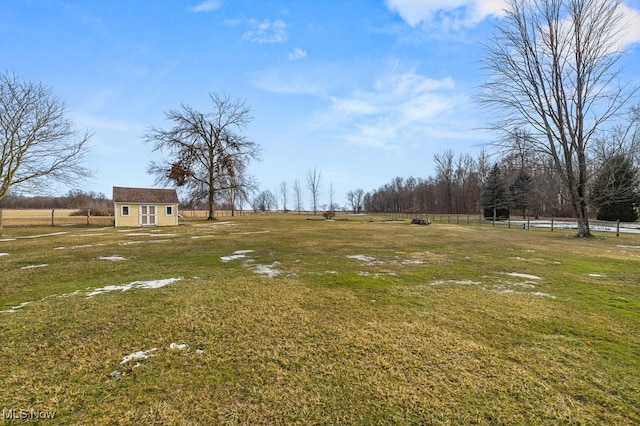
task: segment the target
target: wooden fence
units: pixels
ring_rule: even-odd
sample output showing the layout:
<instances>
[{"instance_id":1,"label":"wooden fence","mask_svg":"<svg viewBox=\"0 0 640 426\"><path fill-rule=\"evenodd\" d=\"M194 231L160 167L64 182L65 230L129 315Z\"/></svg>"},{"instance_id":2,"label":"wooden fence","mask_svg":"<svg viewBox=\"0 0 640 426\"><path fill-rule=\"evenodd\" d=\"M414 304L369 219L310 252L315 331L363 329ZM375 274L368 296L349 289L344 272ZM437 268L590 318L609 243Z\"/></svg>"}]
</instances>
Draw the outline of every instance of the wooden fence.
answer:
<instances>
[{"instance_id":1,"label":"wooden fence","mask_svg":"<svg viewBox=\"0 0 640 426\"><path fill-rule=\"evenodd\" d=\"M377 214L371 216L389 220L410 220L414 218L426 220L433 224L446 224L469 225L488 226L510 228L518 228L526 230L547 230L552 232L556 230L567 229L577 229L577 223L575 219L567 218L553 218L555 217L535 219L514 217L504 220L497 220L487 219L481 215L447 214L427 214L383 213ZM640 234L640 222L627 223L618 221L604 221L589 219L591 232L606 232L615 233L619 236L620 233Z\"/></svg>"},{"instance_id":2,"label":"wooden fence","mask_svg":"<svg viewBox=\"0 0 640 426\"><path fill-rule=\"evenodd\" d=\"M107 226L113 224L114 220L113 216L101 216L91 215L91 210L65 209L0 209L0 230L4 227L35 226L55 226L78 225L102 225Z\"/></svg>"}]
</instances>

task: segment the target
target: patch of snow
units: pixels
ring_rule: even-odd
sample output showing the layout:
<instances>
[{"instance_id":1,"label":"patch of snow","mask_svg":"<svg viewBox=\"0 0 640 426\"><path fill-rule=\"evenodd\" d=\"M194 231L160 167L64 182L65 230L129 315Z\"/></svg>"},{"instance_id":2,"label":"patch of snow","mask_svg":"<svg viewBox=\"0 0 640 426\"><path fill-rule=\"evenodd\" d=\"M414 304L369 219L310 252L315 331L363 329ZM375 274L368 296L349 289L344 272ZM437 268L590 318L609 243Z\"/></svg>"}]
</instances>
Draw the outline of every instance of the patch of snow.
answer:
<instances>
[{"instance_id":1,"label":"patch of snow","mask_svg":"<svg viewBox=\"0 0 640 426\"><path fill-rule=\"evenodd\" d=\"M137 288L142 289L157 289L181 280L181 278L168 278L168 279L148 281L135 281L127 284L121 285L110 285L100 288L98 288L88 293L87 292L87 297L92 297L99 294L115 291L126 291Z\"/></svg>"},{"instance_id":2,"label":"patch of snow","mask_svg":"<svg viewBox=\"0 0 640 426\"><path fill-rule=\"evenodd\" d=\"M622 248L623 248L640 249L640 246L624 245L617 245L617 247Z\"/></svg>"},{"instance_id":3,"label":"patch of snow","mask_svg":"<svg viewBox=\"0 0 640 426\"><path fill-rule=\"evenodd\" d=\"M246 254L253 252L253 250L237 250L239 251L235 251L232 255L228 256L224 256L220 258L222 262L227 262L239 259L246 258Z\"/></svg>"},{"instance_id":4,"label":"patch of snow","mask_svg":"<svg viewBox=\"0 0 640 426\"><path fill-rule=\"evenodd\" d=\"M528 293L524 293L526 294L530 294L534 296L545 297L547 297L555 299L557 297L555 296L547 293L541 292L532 292Z\"/></svg>"},{"instance_id":5,"label":"patch of snow","mask_svg":"<svg viewBox=\"0 0 640 426\"><path fill-rule=\"evenodd\" d=\"M231 233L230 235L241 235L260 234L269 233L272 231L266 230L262 231L258 231L244 232Z\"/></svg>"},{"instance_id":6,"label":"patch of snow","mask_svg":"<svg viewBox=\"0 0 640 426\"><path fill-rule=\"evenodd\" d=\"M14 313L19 309L23 308L33 302L24 302L20 304L15 306L12 306L11 309L0 311L0 313Z\"/></svg>"},{"instance_id":7,"label":"patch of snow","mask_svg":"<svg viewBox=\"0 0 640 426\"><path fill-rule=\"evenodd\" d=\"M154 352L158 350L157 348L153 348L146 351L138 351L131 354L125 356L119 364L123 365L129 362L134 361L143 360L148 358L150 353Z\"/></svg>"},{"instance_id":8,"label":"patch of snow","mask_svg":"<svg viewBox=\"0 0 640 426\"><path fill-rule=\"evenodd\" d=\"M402 260L401 263L402 265L417 264L422 264L426 263L422 260L416 259L404 259L406 260Z\"/></svg>"},{"instance_id":9,"label":"patch of snow","mask_svg":"<svg viewBox=\"0 0 640 426\"><path fill-rule=\"evenodd\" d=\"M182 351L187 349L188 345L187 344L183 344L171 343L169 347L170 347L170 349Z\"/></svg>"},{"instance_id":10,"label":"patch of snow","mask_svg":"<svg viewBox=\"0 0 640 426\"><path fill-rule=\"evenodd\" d=\"M228 222L220 222L204 224L199 224L193 225L196 227L202 227L211 228L221 226L235 226L238 224L236 223L226 221Z\"/></svg>"},{"instance_id":11,"label":"patch of snow","mask_svg":"<svg viewBox=\"0 0 640 426\"><path fill-rule=\"evenodd\" d=\"M135 241L123 242L117 243L120 245L131 245L135 244L152 243L162 243L170 241L171 240L166 239L163 239L159 240L148 240L144 241L144 240L139 241Z\"/></svg>"},{"instance_id":12,"label":"patch of snow","mask_svg":"<svg viewBox=\"0 0 640 426\"><path fill-rule=\"evenodd\" d=\"M43 237L61 235L69 233L66 231L60 231L62 232L57 232L46 234L42 234L27 236L23 236L17 238L28 239L39 238Z\"/></svg>"},{"instance_id":13,"label":"patch of snow","mask_svg":"<svg viewBox=\"0 0 640 426\"><path fill-rule=\"evenodd\" d=\"M557 298L556 297L550 294L542 292L523 292L515 291L511 289L498 289L497 292L501 294L507 294L526 295L530 295L540 297L548 297L553 299Z\"/></svg>"},{"instance_id":14,"label":"patch of snow","mask_svg":"<svg viewBox=\"0 0 640 426\"><path fill-rule=\"evenodd\" d=\"M47 264L40 264L36 265L30 265L19 268L22 270L36 268L40 268L50 266Z\"/></svg>"},{"instance_id":15,"label":"patch of snow","mask_svg":"<svg viewBox=\"0 0 640 426\"><path fill-rule=\"evenodd\" d=\"M5 256L9 256L9 253L0 253L0 257Z\"/></svg>"},{"instance_id":16,"label":"patch of snow","mask_svg":"<svg viewBox=\"0 0 640 426\"><path fill-rule=\"evenodd\" d=\"M247 257L246 256L242 254L237 254L239 255L224 256L220 258L221 261L226 263L231 261L243 258Z\"/></svg>"},{"instance_id":17,"label":"patch of snow","mask_svg":"<svg viewBox=\"0 0 640 426\"><path fill-rule=\"evenodd\" d=\"M124 257L119 255L113 255L111 256L103 256L97 258L100 260L117 261L121 261L128 260Z\"/></svg>"},{"instance_id":18,"label":"patch of snow","mask_svg":"<svg viewBox=\"0 0 640 426\"><path fill-rule=\"evenodd\" d=\"M16 238L7 238L3 239L0 239L0 242L3 242L16 241Z\"/></svg>"},{"instance_id":19,"label":"patch of snow","mask_svg":"<svg viewBox=\"0 0 640 426\"><path fill-rule=\"evenodd\" d=\"M541 278L537 276L533 275L518 273L514 273L507 273L505 274L514 277L529 279L536 280L540 280Z\"/></svg>"},{"instance_id":20,"label":"patch of snow","mask_svg":"<svg viewBox=\"0 0 640 426\"><path fill-rule=\"evenodd\" d=\"M54 250L77 249L86 248L97 246L103 246L107 244L101 243L95 243L97 244L92 244L78 245L66 247L55 247Z\"/></svg>"},{"instance_id":21,"label":"patch of snow","mask_svg":"<svg viewBox=\"0 0 640 426\"><path fill-rule=\"evenodd\" d=\"M196 352L198 354L203 354L204 352L204 350L202 349L197 349Z\"/></svg>"},{"instance_id":22,"label":"patch of snow","mask_svg":"<svg viewBox=\"0 0 640 426\"><path fill-rule=\"evenodd\" d=\"M527 288L535 288L535 286L534 285L527 282L523 282L521 283L512 283L511 285L518 287Z\"/></svg>"},{"instance_id":23,"label":"patch of snow","mask_svg":"<svg viewBox=\"0 0 640 426\"><path fill-rule=\"evenodd\" d=\"M360 271L356 273L360 276L373 277L374 279L378 279L385 276L396 276L398 275L392 272L374 273L373 273L366 271Z\"/></svg>"},{"instance_id":24,"label":"patch of snow","mask_svg":"<svg viewBox=\"0 0 640 426\"><path fill-rule=\"evenodd\" d=\"M348 258L358 260L364 262L373 262L377 260L373 257L357 254L359 255L351 255L345 256Z\"/></svg>"},{"instance_id":25,"label":"patch of snow","mask_svg":"<svg viewBox=\"0 0 640 426\"><path fill-rule=\"evenodd\" d=\"M479 285L483 283L479 282L478 282L470 280L438 280L430 282L430 285L438 285L449 284L468 285Z\"/></svg>"},{"instance_id":26,"label":"patch of snow","mask_svg":"<svg viewBox=\"0 0 640 426\"><path fill-rule=\"evenodd\" d=\"M137 281L126 285L118 286L108 286L93 290L89 286L86 291L77 290L73 292L60 295L55 294L44 297L34 302L30 301L21 303L20 305L14 306L11 309L0 311L0 313L15 313L17 309L22 308L32 303L42 302L43 301L52 298L62 298L69 297L85 293L88 298L98 294L105 293L111 291L126 291L133 288L139 288L148 289L159 288L180 280L183 278L170 278L170 279L151 281Z\"/></svg>"},{"instance_id":27,"label":"patch of snow","mask_svg":"<svg viewBox=\"0 0 640 426\"><path fill-rule=\"evenodd\" d=\"M255 266L254 273L262 274L266 274L270 278L271 278L278 275L282 273L282 271L274 268L281 263L277 262L277 261L270 265L259 264Z\"/></svg>"},{"instance_id":28,"label":"patch of snow","mask_svg":"<svg viewBox=\"0 0 640 426\"><path fill-rule=\"evenodd\" d=\"M588 276L593 277L603 277L606 275L602 274L596 273L590 273L592 274L588 274Z\"/></svg>"}]
</instances>

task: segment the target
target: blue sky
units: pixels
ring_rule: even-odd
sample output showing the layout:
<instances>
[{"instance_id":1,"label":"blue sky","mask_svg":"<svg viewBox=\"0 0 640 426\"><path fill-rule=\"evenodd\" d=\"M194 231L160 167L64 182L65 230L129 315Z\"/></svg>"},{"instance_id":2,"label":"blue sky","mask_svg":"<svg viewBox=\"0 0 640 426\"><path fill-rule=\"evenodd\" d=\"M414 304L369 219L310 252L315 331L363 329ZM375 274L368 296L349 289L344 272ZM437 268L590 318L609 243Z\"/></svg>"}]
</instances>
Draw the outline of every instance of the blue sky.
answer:
<instances>
[{"instance_id":1,"label":"blue sky","mask_svg":"<svg viewBox=\"0 0 640 426\"><path fill-rule=\"evenodd\" d=\"M184 103L204 112L210 110L209 93L227 94L234 99L246 100L253 118L244 134L262 146L262 161L253 163L250 170L264 189L274 190L285 180L290 189L297 178L304 187L306 173L314 167L322 173L321 204L328 202L329 184L334 186L336 203L344 204L345 192L358 188L370 191L398 176L433 176L433 155L447 150L475 155L493 136L482 130L488 118L475 101L483 76L480 62L486 42L504 7L501 0L24 0L3 0L0 4L0 68L50 87L66 104L77 127L94 131L87 164L96 175L82 190L101 192L110 197L112 186L152 187L155 179L146 173L148 162L158 156L141 139L150 126L169 128L163 113ZM640 41L640 0L624 1L627 16L636 20L629 30L628 41ZM632 44L626 59L628 78L638 80L640 53L636 44ZM309 207L309 195L305 190L305 207Z\"/></svg>"}]
</instances>

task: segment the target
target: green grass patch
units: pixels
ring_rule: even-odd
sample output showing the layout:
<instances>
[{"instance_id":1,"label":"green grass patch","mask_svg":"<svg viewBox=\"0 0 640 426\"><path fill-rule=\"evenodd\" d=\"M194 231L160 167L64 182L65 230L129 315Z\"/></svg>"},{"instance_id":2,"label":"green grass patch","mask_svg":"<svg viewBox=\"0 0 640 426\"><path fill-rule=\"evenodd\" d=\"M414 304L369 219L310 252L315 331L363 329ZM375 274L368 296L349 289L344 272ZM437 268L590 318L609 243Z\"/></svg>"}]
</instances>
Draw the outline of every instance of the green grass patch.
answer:
<instances>
[{"instance_id":1,"label":"green grass patch","mask_svg":"<svg viewBox=\"0 0 640 426\"><path fill-rule=\"evenodd\" d=\"M640 362L640 250L637 236L626 235L585 240L570 238L568 233L451 225L415 226L353 218L347 221L315 221L299 215L253 216L217 222L194 221L175 228L127 229L80 227L4 229L0 241L0 288L0 374L3 378L0 409L55 411L55 424L541 424L640 424ZM138 358L123 362L124 357L136 354Z\"/></svg>"}]
</instances>

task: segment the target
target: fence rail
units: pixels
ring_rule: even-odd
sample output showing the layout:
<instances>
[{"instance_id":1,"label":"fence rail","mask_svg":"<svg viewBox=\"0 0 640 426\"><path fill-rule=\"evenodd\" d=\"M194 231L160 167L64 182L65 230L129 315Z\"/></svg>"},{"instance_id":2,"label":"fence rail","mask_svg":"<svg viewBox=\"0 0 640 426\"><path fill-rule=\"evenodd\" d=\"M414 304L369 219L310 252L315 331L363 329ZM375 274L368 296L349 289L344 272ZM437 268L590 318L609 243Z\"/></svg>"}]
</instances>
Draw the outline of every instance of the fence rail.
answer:
<instances>
[{"instance_id":1,"label":"fence rail","mask_svg":"<svg viewBox=\"0 0 640 426\"><path fill-rule=\"evenodd\" d=\"M382 213L374 214L361 214L357 217L374 217L394 221L409 221L414 218L421 219L433 224L447 224L489 226L509 228L521 228L527 230L542 230L577 229L577 221L567 218L554 218L532 219L512 218L505 220L494 221L486 219L481 215ZM90 209L0 209L0 230L4 227L89 225L108 226L114 224L114 216L92 215ZM627 233L640 234L640 223L611 222L595 220L590 220L591 231L602 232ZM180 220L201 220L207 218L208 212L203 210L179 210ZM216 218L232 217L232 212L225 210L216 210ZM242 216L256 213L252 211L234 211L234 216ZM355 215L341 211L337 216L349 218ZM283 214L280 212L272 212L269 214ZM80 215L79 212L87 212Z\"/></svg>"},{"instance_id":2,"label":"fence rail","mask_svg":"<svg viewBox=\"0 0 640 426\"><path fill-rule=\"evenodd\" d=\"M489 226L511 228L520 228L528 230L532 230L539 229L552 231L562 229L577 229L577 220L569 218L544 218L540 219L520 218L511 218L504 220L495 220L487 219L481 215L431 214L382 213L372 215L373 216L387 218L390 220L410 220L413 218L428 220L430 223ZM589 221L591 231L602 232L614 232L618 235L622 233L640 234L640 223L636 222L604 221L591 219Z\"/></svg>"},{"instance_id":3,"label":"fence rail","mask_svg":"<svg viewBox=\"0 0 640 426\"><path fill-rule=\"evenodd\" d=\"M0 230L4 227L37 226L58 226L81 225L93 225L108 226L114 224L114 215L96 215L91 213L91 209L4 209L0 208ZM180 220L201 219L206 219L208 215L208 211L200 210L179 210ZM216 217L230 217L233 212L225 210L216 210ZM233 214L237 216L249 214L247 211L235 211Z\"/></svg>"},{"instance_id":4,"label":"fence rail","mask_svg":"<svg viewBox=\"0 0 640 426\"><path fill-rule=\"evenodd\" d=\"M0 230L4 227L35 226L56 226L79 225L108 225L113 224L114 216L92 215L90 209L0 209Z\"/></svg>"}]
</instances>

